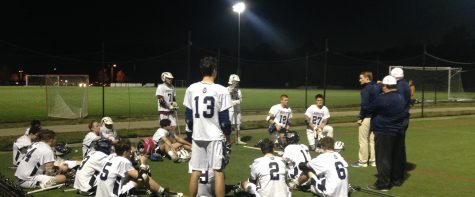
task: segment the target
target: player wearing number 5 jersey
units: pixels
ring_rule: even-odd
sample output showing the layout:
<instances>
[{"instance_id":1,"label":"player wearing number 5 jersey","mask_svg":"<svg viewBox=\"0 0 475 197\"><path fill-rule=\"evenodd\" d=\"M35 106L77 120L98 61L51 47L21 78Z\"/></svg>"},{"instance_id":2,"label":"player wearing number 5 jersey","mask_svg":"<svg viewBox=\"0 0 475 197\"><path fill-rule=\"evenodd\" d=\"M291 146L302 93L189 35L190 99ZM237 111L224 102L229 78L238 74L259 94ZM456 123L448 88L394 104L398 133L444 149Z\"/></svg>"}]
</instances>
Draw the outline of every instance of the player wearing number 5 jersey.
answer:
<instances>
[{"instance_id":1,"label":"player wearing number 5 jersey","mask_svg":"<svg viewBox=\"0 0 475 197\"><path fill-rule=\"evenodd\" d=\"M316 139L319 140L326 136L333 137L333 127L327 124L330 117L329 111L327 107L323 105L324 100L323 95L317 94L315 97L315 104L310 106L305 113L307 125L307 137L309 144L311 150L315 150L317 147L316 143Z\"/></svg>"},{"instance_id":2,"label":"player wearing number 5 jersey","mask_svg":"<svg viewBox=\"0 0 475 197\"><path fill-rule=\"evenodd\" d=\"M224 148L225 140L228 139L231 132L231 125L229 119L229 114L228 110L232 105L231 97L228 90L224 87L214 82L217 72L216 67L217 62L216 58L210 57L206 57L201 60L200 69L203 77L202 81L193 84L188 87L185 94L184 101L186 122L189 129L192 130L192 153L190 164L193 169L189 184L190 196L196 196L197 192L198 182L201 172L210 169L214 170L215 180L215 194L219 197L224 196L224 165L225 161Z\"/></svg>"},{"instance_id":3,"label":"player wearing number 5 jersey","mask_svg":"<svg viewBox=\"0 0 475 197\"><path fill-rule=\"evenodd\" d=\"M312 182L311 191L316 194L321 196L338 197L348 196L348 189L349 185L348 180L348 169L347 171L348 164L340 154L334 151L334 140L330 137L324 137L321 141L323 153L319 155L315 158L310 161L307 165L300 165L299 167L303 170L308 172L306 177L310 177ZM303 175L302 178L300 181L304 182Z\"/></svg>"},{"instance_id":4,"label":"player wearing number 5 jersey","mask_svg":"<svg viewBox=\"0 0 475 197\"><path fill-rule=\"evenodd\" d=\"M285 197L292 196L286 183L287 171L284 162L281 157L273 156L274 147L274 143L268 139L264 139L260 147L262 152L265 156L255 159L251 167L251 174L248 180L242 182L242 186L245 190L251 194L253 194L257 197Z\"/></svg>"}]
</instances>

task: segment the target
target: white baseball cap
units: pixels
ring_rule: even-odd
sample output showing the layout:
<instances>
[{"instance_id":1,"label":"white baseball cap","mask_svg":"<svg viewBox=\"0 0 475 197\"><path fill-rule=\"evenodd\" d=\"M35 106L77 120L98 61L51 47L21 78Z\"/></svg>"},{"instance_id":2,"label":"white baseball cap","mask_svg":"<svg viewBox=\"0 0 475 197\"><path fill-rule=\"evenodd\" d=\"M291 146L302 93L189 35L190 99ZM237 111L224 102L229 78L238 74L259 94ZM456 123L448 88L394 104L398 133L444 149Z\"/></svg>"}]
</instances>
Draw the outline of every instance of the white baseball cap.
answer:
<instances>
[{"instance_id":1,"label":"white baseball cap","mask_svg":"<svg viewBox=\"0 0 475 197\"><path fill-rule=\"evenodd\" d=\"M387 85L396 85L397 83L397 82L396 78L390 75L389 75L385 77L384 77L382 81L382 84Z\"/></svg>"},{"instance_id":2,"label":"white baseball cap","mask_svg":"<svg viewBox=\"0 0 475 197\"><path fill-rule=\"evenodd\" d=\"M104 124L113 124L113 122L111 118L109 117L103 117L101 121L103 125Z\"/></svg>"},{"instance_id":3,"label":"white baseball cap","mask_svg":"<svg viewBox=\"0 0 475 197\"><path fill-rule=\"evenodd\" d=\"M390 75L397 78L400 77L404 77L403 69L402 69L398 67L397 67L393 69L392 69L390 73Z\"/></svg>"}]
</instances>

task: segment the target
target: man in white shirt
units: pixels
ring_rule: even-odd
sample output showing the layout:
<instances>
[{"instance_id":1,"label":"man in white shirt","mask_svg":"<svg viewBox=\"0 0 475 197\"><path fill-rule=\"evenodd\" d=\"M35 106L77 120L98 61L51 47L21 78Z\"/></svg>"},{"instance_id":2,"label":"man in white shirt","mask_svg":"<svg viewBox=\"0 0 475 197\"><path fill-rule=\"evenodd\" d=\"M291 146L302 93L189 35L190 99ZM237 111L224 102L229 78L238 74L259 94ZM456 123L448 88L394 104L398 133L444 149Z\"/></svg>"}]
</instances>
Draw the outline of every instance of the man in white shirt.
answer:
<instances>
[{"instance_id":1,"label":"man in white shirt","mask_svg":"<svg viewBox=\"0 0 475 197\"><path fill-rule=\"evenodd\" d=\"M176 92L175 88L172 83L173 77L172 73L168 72L163 72L161 75L161 79L163 83L158 85L155 94L158 100L159 121L165 119L169 119L171 122L171 127L172 131L176 131L177 122L176 113L177 109L178 111L178 106L176 100Z\"/></svg>"},{"instance_id":2,"label":"man in white shirt","mask_svg":"<svg viewBox=\"0 0 475 197\"><path fill-rule=\"evenodd\" d=\"M329 111L327 107L323 105L324 101L324 96L318 93L315 97L315 104L311 105L305 112L307 127L307 137L311 151L312 150L322 151L321 150L316 143L317 142L324 137L328 136L329 137L333 137L333 127L327 124L330 117Z\"/></svg>"},{"instance_id":3,"label":"man in white shirt","mask_svg":"<svg viewBox=\"0 0 475 197\"><path fill-rule=\"evenodd\" d=\"M206 57L201 60L200 68L202 76L202 81L192 84L187 88L184 99L184 106L186 107L185 116L185 120L189 128L192 132L192 153L190 162L193 171L189 182L190 196L197 196L198 181L202 171L211 169L214 170L215 182L215 194L219 197L224 197L225 190L224 177L224 166L226 155L226 151L224 147L227 139L229 142L229 136L231 132L231 126L228 109L232 106L231 98L228 90L223 86L213 83L217 74L217 60L213 57Z\"/></svg>"},{"instance_id":4,"label":"man in white shirt","mask_svg":"<svg viewBox=\"0 0 475 197\"><path fill-rule=\"evenodd\" d=\"M270 140L266 138L261 144L261 150L264 155L265 156L255 159L251 167L251 174L248 180L242 182L242 186L248 193L256 195L256 197L287 197L292 196L286 183L287 172L285 164L281 157L273 156L274 148L274 143Z\"/></svg>"},{"instance_id":5,"label":"man in white shirt","mask_svg":"<svg viewBox=\"0 0 475 197\"><path fill-rule=\"evenodd\" d=\"M266 119L270 124L269 128L268 130L270 134L275 134L274 143L280 145L281 149L285 146L286 142L285 141L285 137L286 131L288 131L290 127L290 120L292 117L292 111L290 107L288 105L288 95L284 94L280 96L280 104L277 104L271 107L267 116Z\"/></svg>"},{"instance_id":6,"label":"man in white shirt","mask_svg":"<svg viewBox=\"0 0 475 197\"><path fill-rule=\"evenodd\" d=\"M228 82L229 86L227 87L229 92L230 92L231 97L233 106L229 110L229 115L232 126L233 125L236 132L236 143L240 145L245 145L246 143L241 140L240 132L241 116L241 111L240 107L242 100L242 95L241 91L239 87L240 80L239 76L235 74L231 74Z\"/></svg>"},{"instance_id":7,"label":"man in white shirt","mask_svg":"<svg viewBox=\"0 0 475 197\"><path fill-rule=\"evenodd\" d=\"M40 128L38 127L30 127L29 131L27 135L23 135L16 140L13 144L12 151L13 149L13 165L16 166L20 163L21 159L26 155L27 151L36 140L37 138L37 134L40 130Z\"/></svg>"},{"instance_id":8,"label":"man in white shirt","mask_svg":"<svg viewBox=\"0 0 475 197\"><path fill-rule=\"evenodd\" d=\"M301 183L306 182L309 177L312 183L311 190L313 193L321 196L338 197L348 196L348 189L349 185L348 180L348 164L340 154L334 151L334 140L330 137L324 137L321 142L323 153L319 155L306 164L301 163L299 166L305 173L300 176L299 181Z\"/></svg>"},{"instance_id":9,"label":"man in white shirt","mask_svg":"<svg viewBox=\"0 0 475 197\"><path fill-rule=\"evenodd\" d=\"M94 147L92 146L94 142L96 142L101 139L100 123L98 121L94 120L90 122L88 126L90 131L85 137L83 140L82 146L82 150L83 158L84 158L90 153L94 152Z\"/></svg>"},{"instance_id":10,"label":"man in white shirt","mask_svg":"<svg viewBox=\"0 0 475 197\"><path fill-rule=\"evenodd\" d=\"M183 148L187 151L191 151L191 143L188 142L179 136L174 135L173 131L171 131L171 121L168 119L164 119L160 120L160 127L155 133L152 138L157 148L156 149L156 150L161 152L160 153L169 155L172 160L174 161L178 161L179 157L178 156L177 150Z\"/></svg>"},{"instance_id":11,"label":"man in white shirt","mask_svg":"<svg viewBox=\"0 0 475 197\"><path fill-rule=\"evenodd\" d=\"M66 176L57 174L54 169L55 156L54 152L52 148L56 142L56 136L54 131L48 130L41 130L38 135L40 141L33 144L30 149L28 149L27 153L20 162L18 166L14 175L17 180L17 184L23 188L34 188L38 186L38 185L42 188L50 187L56 184L60 184L66 182ZM61 172L62 170L66 171L67 169L60 168Z\"/></svg>"}]
</instances>

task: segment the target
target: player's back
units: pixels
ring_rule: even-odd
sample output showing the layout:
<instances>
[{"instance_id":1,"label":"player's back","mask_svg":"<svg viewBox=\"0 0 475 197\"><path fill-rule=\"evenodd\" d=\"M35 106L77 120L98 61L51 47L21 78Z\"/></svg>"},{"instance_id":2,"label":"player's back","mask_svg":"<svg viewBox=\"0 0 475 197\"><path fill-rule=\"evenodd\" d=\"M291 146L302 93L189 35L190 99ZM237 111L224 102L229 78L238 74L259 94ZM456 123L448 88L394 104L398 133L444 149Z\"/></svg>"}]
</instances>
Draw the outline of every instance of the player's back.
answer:
<instances>
[{"instance_id":1,"label":"player's back","mask_svg":"<svg viewBox=\"0 0 475 197\"><path fill-rule=\"evenodd\" d=\"M84 158L76 173L74 185L74 188L78 189L81 191L86 192L96 185L97 182L96 177L102 169L102 168L108 159L110 159L109 156L104 153L100 151L95 152L84 157Z\"/></svg>"},{"instance_id":2,"label":"player's back","mask_svg":"<svg viewBox=\"0 0 475 197\"><path fill-rule=\"evenodd\" d=\"M323 185L324 189L323 191L325 195L332 196L348 196L348 173L347 169L348 165L347 163L339 153L335 152L322 153L322 154L318 156L310 162L310 166L316 171L317 176L325 176L325 181Z\"/></svg>"},{"instance_id":3,"label":"player's back","mask_svg":"<svg viewBox=\"0 0 475 197\"><path fill-rule=\"evenodd\" d=\"M37 142L32 145L30 149L28 149L27 153L22 159L19 164L15 173L15 177L20 178L18 179L26 180L34 176L39 174L43 174L45 168L44 164L49 162L53 162L55 161L54 157L54 153L51 147L47 144L43 142Z\"/></svg>"},{"instance_id":4,"label":"player's back","mask_svg":"<svg viewBox=\"0 0 475 197\"><path fill-rule=\"evenodd\" d=\"M265 156L254 160L254 161L251 167L251 177L257 179L257 185L259 189L257 191L261 196L265 197L269 196L278 197L285 197L289 196L290 192L288 187L286 183L286 170L285 165L281 157L274 156L270 157Z\"/></svg>"},{"instance_id":5,"label":"player's back","mask_svg":"<svg viewBox=\"0 0 475 197\"><path fill-rule=\"evenodd\" d=\"M224 139L224 135L221 130L219 123L219 118L218 113L230 108L232 104L228 90L224 87L218 84L198 82L189 86L186 91L184 101L184 105L188 108L192 110L193 122L193 139L207 141Z\"/></svg>"},{"instance_id":6,"label":"player's back","mask_svg":"<svg viewBox=\"0 0 475 197\"><path fill-rule=\"evenodd\" d=\"M131 162L128 159L121 156L115 156L106 161L98 177L96 196L105 197L119 196L122 187L127 179L127 172L134 169Z\"/></svg>"},{"instance_id":7,"label":"player's back","mask_svg":"<svg viewBox=\"0 0 475 197\"><path fill-rule=\"evenodd\" d=\"M14 143L12 148L13 156L13 164L14 166L18 165L20 161L25 154L21 153L20 149L30 146L32 144L30 139L27 135L23 135L17 139Z\"/></svg>"},{"instance_id":8,"label":"player's back","mask_svg":"<svg viewBox=\"0 0 475 197\"><path fill-rule=\"evenodd\" d=\"M305 163L311 160L311 156L309 152L309 150L307 146L303 144L291 144L285 147L284 151L283 158L287 158L291 161L295 163L295 164L292 169L289 169L289 177L293 179L297 178L300 174L302 172L298 167L299 163L303 162Z\"/></svg>"}]
</instances>

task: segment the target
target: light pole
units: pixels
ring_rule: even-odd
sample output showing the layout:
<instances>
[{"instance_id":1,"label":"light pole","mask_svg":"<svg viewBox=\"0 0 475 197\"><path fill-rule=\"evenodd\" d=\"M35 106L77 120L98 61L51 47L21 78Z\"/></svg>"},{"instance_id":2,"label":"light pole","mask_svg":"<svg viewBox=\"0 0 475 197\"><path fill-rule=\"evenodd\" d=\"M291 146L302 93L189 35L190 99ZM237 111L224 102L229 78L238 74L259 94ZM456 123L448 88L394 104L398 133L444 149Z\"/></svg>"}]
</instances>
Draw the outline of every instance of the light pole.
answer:
<instances>
[{"instance_id":1,"label":"light pole","mask_svg":"<svg viewBox=\"0 0 475 197\"><path fill-rule=\"evenodd\" d=\"M111 79L110 83L111 81L111 85L112 87L114 72L114 68L118 66L115 64L114 63L111 67Z\"/></svg>"},{"instance_id":2,"label":"light pole","mask_svg":"<svg viewBox=\"0 0 475 197\"><path fill-rule=\"evenodd\" d=\"M23 80L23 72L25 71L22 70L17 71L19 72L19 85L21 85Z\"/></svg>"},{"instance_id":3,"label":"light pole","mask_svg":"<svg viewBox=\"0 0 475 197\"><path fill-rule=\"evenodd\" d=\"M244 12L245 8L246 7L244 2L237 2L237 3L233 5L233 11L237 13L238 13L238 48L237 46L238 54L238 58L237 56L238 61L236 74L240 75L240 17L242 12Z\"/></svg>"}]
</instances>

